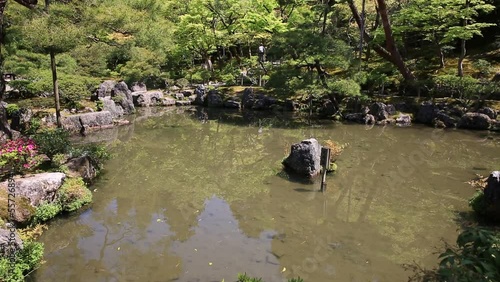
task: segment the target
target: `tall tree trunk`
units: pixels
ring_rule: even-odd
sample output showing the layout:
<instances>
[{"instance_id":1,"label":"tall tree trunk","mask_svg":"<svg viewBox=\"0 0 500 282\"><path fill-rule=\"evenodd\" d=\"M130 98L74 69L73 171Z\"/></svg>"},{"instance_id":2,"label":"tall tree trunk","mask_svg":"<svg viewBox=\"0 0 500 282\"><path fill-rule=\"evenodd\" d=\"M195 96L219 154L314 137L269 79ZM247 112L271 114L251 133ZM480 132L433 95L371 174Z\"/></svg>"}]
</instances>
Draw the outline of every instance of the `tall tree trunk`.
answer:
<instances>
[{"instance_id":1,"label":"tall tree trunk","mask_svg":"<svg viewBox=\"0 0 500 282\"><path fill-rule=\"evenodd\" d=\"M384 0L377 0L379 7L378 7L380 16L383 23L384 30L386 37L387 47L385 48L377 44L373 44L373 50L380 56L393 64L407 81L411 81L415 80L415 77L406 65L396 47L387 13L387 8ZM348 0L348 4L350 9L357 24L361 32L361 18L357 9L354 4L353 0ZM365 29L362 33L365 41L368 43L373 41L373 39L368 33Z\"/></svg>"},{"instance_id":2,"label":"tall tree trunk","mask_svg":"<svg viewBox=\"0 0 500 282\"><path fill-rule=\"evenodd\" d=\"M5 81L3 76L4 72L3 70L4 60L2 53L1 47L3 46L4 40L4 33L5 35L3 20L3 13L7 4L7 0L0 0L0 131L6 134L10 140L12 137L12 133L10 127L8 123L6 110L3 105L2 100L3 102L3 96L6 88Z\"/></svg>"},{"instance_id":3,"label":"tall tree trunk","mask_svg":"<svg viewBox=\"0 0 500 282\"><path fill-rule=\"evenodd\" d=\"M459 77L463 77L463 62L465 58L466 54L466 41L465 39L461 39L460 46L460 56L458 62L458 75ZM470 4L470 0L466 0L465 5L465 9L468 9ZM466 27L468 23L467 24L467 19L463 19L463 26Z\"/></svg>"},{"instance_id":4,"label":"tall tree trunk","mask_svg":"<svg viewBox=\"0 0 500 282\"><path fill-rule=\"evenodd\" d=\"M61 120L60 107L59 94L58 85L57 74L55 57L55 53L52 51L50 51L51 68L52 72L53 86L54 95L55 99L56 115L56 120L58 128L62 128Z\"/></svg>"}]
</instances>

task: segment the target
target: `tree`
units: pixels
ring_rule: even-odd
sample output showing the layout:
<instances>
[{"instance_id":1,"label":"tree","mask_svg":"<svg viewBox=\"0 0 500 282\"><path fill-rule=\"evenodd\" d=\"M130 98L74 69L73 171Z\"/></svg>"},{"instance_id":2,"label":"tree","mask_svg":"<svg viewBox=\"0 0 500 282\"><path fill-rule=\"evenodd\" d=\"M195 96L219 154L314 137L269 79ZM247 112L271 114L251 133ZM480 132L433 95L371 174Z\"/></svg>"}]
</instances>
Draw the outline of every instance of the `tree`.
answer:
<instances>
[{"instance_id":1,"label":"tree","mask_svg":"<svg viewBox=\"0 0 500 282\"><path fill-rule=\"evenodd\" d=\"M444 55L443 48L448 45L460 40L460 56L458 64L458 75L463 77L463 61L466 55L465 42L476 35L481 36L481 30L494 24L474 22L480 12L485 13L489 13L495 8L482 0L414 0L405 5L396 15L396 19L398 24L395 28L398 33L413 32L422 35L424 40L430 42L434 47L439 57L440 67L444 67Z\"/></svg>"},{"instance_id":2,"label":"tree","mask_svg":"<svg viewBox=\"0 0 500 282\"><path fill-rule=\"evenodd\" d=\"M5 33L4 18L4 14L6 6L8 1L6 0L0 0L0 131L5 133L9 138L12 138L12 133L9 126L7 119L6 111L2 103L5 90L5 83L3 75L4 73L3 68L4 64L4 60L1 49L4 44ZM37 0L16 0L14 1L26 7L31 9L35 7L37 3Z\"/></svg>"},{"instance_id":3,"label":"tree","mask_svg":"<svg viewBox=\"0 0 500 282\"><path fill-rule=\"evenodd\" d=\"M52 74L53 89L55 102L57 126L61 127L61 121L59 95L56 62L56 55L73 49L78 43L82 35L82 29L74 24L77 19L78 15L75 11L73 6L69 4L63 4L55 3L49 6L50 0L46 0L45 9L42 11L38 10L34 16L23 28L25 40L30 43L32 50L50 55L50 62Z\"/></svg>"},{"instance_id":4,"label":"tree","mask_svg":"<svg viewBox=\"0 0 500 282\"><path fill-rule=\"evenodd\" d=\"M415 77L404 61L397 47L392 29L392 26L389 19L387 6L385 0L377 0L378 12L380 15L384 31L386 47L383 47L377 44L373 44L373 49L383 58L392 63L398 70L406 81L411 81L415 80ZM353 0L348 0L349 7L365 41L368 43L373 42L373 37L363 28L364 24L362 19L355 5Z\"/></svg>"}]
</instances>

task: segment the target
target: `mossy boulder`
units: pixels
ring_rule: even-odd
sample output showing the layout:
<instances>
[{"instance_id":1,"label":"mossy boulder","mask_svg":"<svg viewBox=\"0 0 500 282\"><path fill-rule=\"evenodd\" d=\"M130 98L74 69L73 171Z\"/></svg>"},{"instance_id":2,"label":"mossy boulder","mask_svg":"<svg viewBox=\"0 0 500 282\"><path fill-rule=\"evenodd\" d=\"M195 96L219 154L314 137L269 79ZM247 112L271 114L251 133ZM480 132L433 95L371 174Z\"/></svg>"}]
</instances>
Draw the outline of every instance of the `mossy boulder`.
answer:
<instances>
[{"instance_id":1,"label":"mossy boulder","mask_svg":"<svg viewBox=\"0 0 500 282\"><path fill-rule=\"evenodd\" d=\"M15 199L14 212L12 220L18 223L23 225L28 223L31 219L35 213L35 209L30 203L29 199L22 196L16 195ZM10 215L8 209L8 193L6 190L0 189L0 217L4 222L10 221Z\"/></svg>"},{"instance_id":2,"label":"mossy boulder","mask_svg":"<svg viewBox=\"0 0 500 282\"><path fill-rule=\"evenodd\" d=\"M79 209L83 206L92 202L92 194L90 190L86 186L82 178L78 177L79 178L68 178L61 187L58 191L58 195L62 209L62 210L70 212L75 211Z\"/></svg>"},{"instance_id":3,"label":"mossy boulder","mask_svg":"<svg viewBox=\"0 0 500 282\"><path fill-rule=\"evenodd\" d=\"M476 213L481 216L489 220L496 222L500 222L500 171L495 171L491 173L486 182L486 187L482 190L478 190L468 203Z\"/></svg>"}]
</instances>

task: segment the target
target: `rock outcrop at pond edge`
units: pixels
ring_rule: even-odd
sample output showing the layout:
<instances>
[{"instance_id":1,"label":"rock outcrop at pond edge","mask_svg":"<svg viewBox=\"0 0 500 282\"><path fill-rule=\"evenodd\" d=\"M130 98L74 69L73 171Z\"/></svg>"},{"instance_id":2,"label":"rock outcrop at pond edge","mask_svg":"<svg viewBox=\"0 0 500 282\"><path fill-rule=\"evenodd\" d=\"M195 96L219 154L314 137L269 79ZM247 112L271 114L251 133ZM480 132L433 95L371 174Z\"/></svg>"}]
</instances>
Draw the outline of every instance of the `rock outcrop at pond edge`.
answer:
<instances>
[{"instance_id":1,"label":"rock outcrop at pond edge","mask_svg":"<svg viewBox=\"0 0 500 282\"><path fill-rule=\"evenodd\" d=\"M320 169L321 147L319 143L315 138L311 138L292 145L290 155L282 162L285 168L289 171L300 176L311 178L316 176L320 173Z\"/></svg>"},{"instance_id":2,"label":"rock outcrop at pond edge","mask_svg":"<svg viewBox=\"0 0 500 282\"><path fill-rule=\"evenodd\" d=\"M113 118L112 114L108 111L100 111L91 113L79 114L67 116L62 119L62 124L63 128L73 133L78 132L85 132L88 130L100 129L113 127Z\"/></svg>"},{"instance_id":3,"label":"rock outcrop at pond edge","mask_svg":"<svg viewBox=\"0 0 500 282\"><path fill-rule=\"evenodd\" d=\"M15 191L16 197L13 220L22 225L28 224L33 218L36 212L36 209L42 205L52 204L61 205L62 210L67 210L75 206L80 206L91 201L91 192L85 186L81 179L68 177L66 174L58 172L47 172L23 177L15 176ZM70 160L67 164L72 167L69 175L80 177L82 172L91 180L95 175L92 170L96 170L89 164L86 168L87 163L80 158L74 161ZM0 218L6 219L10 218L7 208L8 198L8 181L0 182Z\"/></svg>"}]
</instances>

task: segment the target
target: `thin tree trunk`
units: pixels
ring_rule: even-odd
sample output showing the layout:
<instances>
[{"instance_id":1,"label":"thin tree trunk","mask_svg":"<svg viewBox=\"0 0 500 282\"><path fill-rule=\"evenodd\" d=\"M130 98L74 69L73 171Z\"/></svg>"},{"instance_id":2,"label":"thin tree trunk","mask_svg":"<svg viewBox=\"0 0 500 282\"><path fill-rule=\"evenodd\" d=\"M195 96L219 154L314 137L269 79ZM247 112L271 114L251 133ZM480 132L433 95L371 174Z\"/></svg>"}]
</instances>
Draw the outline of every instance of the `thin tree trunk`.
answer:
<instances>
[{"instance_id":1,"label":"thin tree trunk","mask_svg":"<svg viewBox=\"0 0 500 282\"><path fill-rule=\"evenodd\" d=\"M55 53L52 51L50 51L51 69L52 70L53 88L55 101L56 113L56 117L57 127L60 128L62 127L61 120L60 107L59 94L58 85L57 74L55 57Z\"/></svg>"},{"instance_id":2,"label":"thin tree trunk","mask_svg":"<svg viewBox=\"0 0 500 282\"><path fill-rule=\"evenodd\" d=\"M392 45L393 49L387 48L387 49L377 44L373 44L373 50L383 58L390 62L397 67L399 72L401 73L405 80L410 81L416 80L415 78L404 62L400 54L395 46L394 40L387 13L387 9L384 0L377 0L377 2L382 2L383 6L379 6L379 13L381 17L386 35L386 41L392 41ZM349 0L348 3L349 7L358 26L358 28L362 26L361 22L361 18L357 9L354 4L353 0ZM374 39L369 35L365 29L362 33L364 37L365 42L369 43ZM382 12L382 7L384 9Z\"/></svg>"},{"instance_id":3,"label":"thin tree trunk","mask_svg":"<svg viewBox=\"0 0 500 282\"><path fill-rule=\"evenodd\" d=\"M466 54L466 41L465 39L461 39L460 46L460 56L458 62L458 75L459 77L463 77L463 62L465 58ZM470 0L466 0L465 5L465 9L468 9L470 4ZM463 19L463 26L466 27L468 23L467 20L468 19Z\"/></svg>"}]
</instances>

